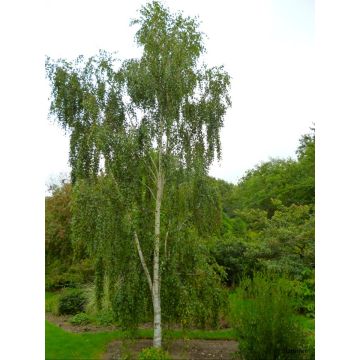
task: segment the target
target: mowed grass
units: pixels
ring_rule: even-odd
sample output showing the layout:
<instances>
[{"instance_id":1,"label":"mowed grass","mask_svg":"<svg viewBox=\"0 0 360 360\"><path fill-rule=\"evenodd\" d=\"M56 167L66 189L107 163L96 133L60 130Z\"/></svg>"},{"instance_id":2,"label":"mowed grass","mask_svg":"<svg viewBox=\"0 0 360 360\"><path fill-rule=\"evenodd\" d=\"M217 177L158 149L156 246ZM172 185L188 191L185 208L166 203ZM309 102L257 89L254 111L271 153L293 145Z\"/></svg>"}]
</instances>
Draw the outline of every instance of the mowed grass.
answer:
<instances>
[{"instance_id":1,"label":"mowed grass","mask_svg":"<svg viewBox=\"0 0 360 360\"><path fill-rule=\"evenodd\" d=\"M106 333L92 333L76 334L68 332L47 321L45 323L45 334L46 338L45 347L45 356L46 360L96 360L100 359L102 353L106 351L106 345L113 340L119 337L116 332Z\"/></svg>"},{"instance_id":2,"label":"mowed grass","mask_svg":"<svg viewBox=\"0 0 360 360\"><path fill-rule=\"evenodd\" d=\"M133 333L119 330L118 331L97 333L70 333L47 321L45 323L46 344L45 348L46 360L98 360L105 351L108 344L113 340L126 339L133 337L141 339L146 338L151 339L153 335L152 329L140 329ZM230 340L235 339L234 332L230 329L209 331L203 330L190 330L186 331L178 330L166 330L163 337L170 339L180 339L184 338L189 339L220 340Z\"/></svg>"}]
</instances>

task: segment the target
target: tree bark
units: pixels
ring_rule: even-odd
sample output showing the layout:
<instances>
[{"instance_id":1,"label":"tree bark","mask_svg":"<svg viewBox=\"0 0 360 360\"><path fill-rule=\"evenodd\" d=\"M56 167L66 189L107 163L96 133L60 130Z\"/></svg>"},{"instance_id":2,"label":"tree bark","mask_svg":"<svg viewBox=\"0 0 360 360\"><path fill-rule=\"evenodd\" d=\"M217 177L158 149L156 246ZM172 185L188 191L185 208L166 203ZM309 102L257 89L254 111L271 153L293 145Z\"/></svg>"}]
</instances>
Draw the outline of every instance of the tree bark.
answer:
<instances>
[{"instance_id":1,"label":"tree bark","mask_svg":"<svg viewBox=\"0 0 360 360\"><path fill-rule=\"evenodd\" d=\"M152 290L153 299L154 321L154 331L153 346L157 348L161 347L162 338L161 319L161 309L160 288L161 284L160 269L159 265L160 263L159 259L160 253L160 214L164 183L164 177L160 167L159 170L157 180L156 202L155 205L155 238L154 242L153 277L153 285Z\"/></svg>"}]
</instances>

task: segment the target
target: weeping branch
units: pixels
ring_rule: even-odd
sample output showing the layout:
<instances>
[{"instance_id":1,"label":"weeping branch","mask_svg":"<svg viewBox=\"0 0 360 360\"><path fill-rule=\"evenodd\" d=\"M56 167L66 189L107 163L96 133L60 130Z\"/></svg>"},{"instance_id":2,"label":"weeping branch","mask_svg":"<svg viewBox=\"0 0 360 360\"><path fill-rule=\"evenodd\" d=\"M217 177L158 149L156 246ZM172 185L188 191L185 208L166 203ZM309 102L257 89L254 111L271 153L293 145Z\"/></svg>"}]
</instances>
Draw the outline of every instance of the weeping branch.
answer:
<instances>
[{"instance_id":1,"label":"weeping branch","mask_svg":"<svg viewBox=\"0 0 360 360\"><path fill-rule=\"evenodd\" d=\"M153 287L151 277L143 255L138 237L136 232L134 232L134 238L135 242L138 252L140 259L142 265L148 282L151 293L153 292Z\"/></svg>"}]
</instances>

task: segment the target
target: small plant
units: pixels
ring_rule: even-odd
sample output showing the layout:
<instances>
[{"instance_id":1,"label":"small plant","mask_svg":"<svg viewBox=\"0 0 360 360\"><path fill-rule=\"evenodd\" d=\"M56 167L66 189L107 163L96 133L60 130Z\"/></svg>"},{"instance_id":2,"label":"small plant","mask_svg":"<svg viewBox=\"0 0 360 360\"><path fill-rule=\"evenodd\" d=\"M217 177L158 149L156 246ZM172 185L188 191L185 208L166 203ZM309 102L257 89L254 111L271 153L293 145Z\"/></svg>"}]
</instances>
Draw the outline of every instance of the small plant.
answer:
<instances>
[{"instance_id":1,"label":"small plant","mask_svg":"<svg viewBox=\"0 0 360 360\"><path fill-rule=\"evenodd\" d=\"M91 319L89 315L85 313L79 313L75 315L70 319L70 323L74 325L86 325L90 323L91 321Z\"/></svg>"},{"instance_id":2,"label":"small plant","mask_svg":"<svg viewBox=\"0 0 360 360\"><path fill-rule=\"evenodd\" d=\"M78 290L73 290L75 291L67 292L60 296L58 306L58 311L59 315L67 314L72 315L79 313L84 311L86 300L85 296L82 292Z\"/></svg>"},{"instance_id":3,"label":"small plant","mask_svg":"<svg viewBox=\"0 0 360 360\"><path fill-rule=\"evenodd\" d=\"M169 353L160 348L156 348L152 347L150 348L146 348L141 351L139 355L138 360L171 360Z\"/></svg>"},{"instance_id":4,"label":"small plant","mask_svg":"<svg viewBox=\"0 0 360 360\"><path fill-rule=\"evenodd\" d=\"M114 317L112 311L107 309L102 309L104 310L101 310L94 315L94 319L96 323L96 324L100 325L104 325L104 326L113 324L115 320L114 321Z\"/></svg>"}]
</instances>

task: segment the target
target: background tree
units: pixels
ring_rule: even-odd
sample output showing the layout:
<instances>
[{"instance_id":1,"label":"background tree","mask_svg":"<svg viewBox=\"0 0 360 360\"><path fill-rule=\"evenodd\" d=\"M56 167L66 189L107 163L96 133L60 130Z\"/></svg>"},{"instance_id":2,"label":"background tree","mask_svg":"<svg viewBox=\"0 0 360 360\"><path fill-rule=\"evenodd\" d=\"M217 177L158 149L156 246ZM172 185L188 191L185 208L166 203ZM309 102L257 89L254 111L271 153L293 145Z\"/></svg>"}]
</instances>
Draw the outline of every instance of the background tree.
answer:
<instances>
[{"instance_id":1,"label":"background tree","mask_svg":"<svg viewBox=\"0 0 360 360\"><path fill-rule=\"evenodd\" d=\"M198 20L172 13L158 2L153 2L141 8L139 18L131 22L139 27L136 36L137 44L144 49L141 58L124 61L116 68L116 59L104 52L86 61L82 56L72 63L62 60L54 61L47 59L46 67L52 90L51 113L64 128L70 131L70 162L72 169L72 182L76 185L77 197L74 207L77 211L75 225L77 237L90 244L91 252L97 259L97 284L100 291L102 286L101 277L104 272L113 277L120 277L119 285L123 291L113 291L113 300L127 303L118 296L127 296L135 314L138 307L136 294L146 280L150 290L154 317L154 347L161 347L161 278L167 274L163 259L175 259L174 253L169 251L170 238L179 236L179 229L183 226L182 234L195 236L207 234L208 224L188 228L187 215L189 200L186 196L178 210L174 204L163 207L167 197L190 188L185 178L191 178L197 184L202 184L210 164L216 155L220 157L220 133L226 109L230 104L228 90L230 82L229 77L222 67L210 68L198 66L199 58L204 50L202 35L198 30ZM138 289L123 288L130 285L124 278L130 273L140 274L133 260L134 254L129 245L129 238L133 238L145 276L137 279ZM204 198L200 193L204 186L195 186L188 194L193 195L195 209L203 209ZM191 218L194 224L205 215L196 211ZM205 261L194 258L192 269ZM113 269L122 269L119 261L128 266L115 275ZM85 209L86 217L82 216L80 209ZM152 261L152 272L148 267ZM100 169L104 175L99 177Z\"/></svg>"},{"instance_id":2,"label":"background tree","mask_svg":"<svg viewBox=\"0 0 360 360\"><path fill-rule=\"evenodd\" d=\"M273 159L255 166L255 168L248 171L239 182L234 191L231 201L228 201L229 205L237 204L237 207L241 209L257 208L267 211L270 218L273 215L276 208L272 200L277 198L286 206L293 204L303 205L308 204L313 204L315 200L315 134L313 129L310 133L302 136L297 152L298 157L296 160L290 159Z\"/></svg>"},{"instance_id":3,"label":"background tree","mask_svg":"<svg viewBox=\"0 0 360 360\"><path fill-rule=\"evenodd\" d=\"M73 254L73 249L71 241L71 208L70 204L71 190L71 185L65 182L61 185L51 185L50 188L51 193L45 199L45 241L46 267L48 268L51 264L57 260L64 264L71 265Z\"/></svg>"},{"instance_id":4,"label":"background tree","mask_svg":"<svg viewBox=\"0 0 360 360\"><path fill-rule=\"evenodd\" d=\"M241 179L238 185L226 186L221 180L214 180L220 190L223 212L220 238L212 248L212 252L218 264L224 266L227 276L227 285L237 284L244 277L251 277L254 271L263 270L270 270L282 276L286 276L303 281L312 281L314 268L314 236L315 218L314 214L315 184L315 134L313 128L311 132L302 136L297 151L297 160L276 159L263 163L248 171L246 175Z\"/></svg>"},{"instance_id":5,"label":"background tree","mask_svg":"<svg viewBox=\"0 0 360 360\"><path fill-rule=\"evenodd\" d=\"M73 188L66 178L60 181L49 184L49 193L45 199L45 258L46 290L57 290L66 287L73 287L93 281L94 275L94 267L87 255L85 243L74 241L73 227L72 225L74 217L73 204Z\"/></svg>"},{"instance_id":6,"label":"background tree","mask_svg":"<svg viewBox=\"0 0 360 360\"><path fill-rule=\"evenodd\" d=\"M315 223L313 206L307 205L293 205L286 207L280 204L275 212L273 217L269 220L259 237L258 246L259 244L258 256L266 268L277 272L283 275L289 275L300 280L305 269L314 269L315 265Z\"/></svg>"}]
</instances>

